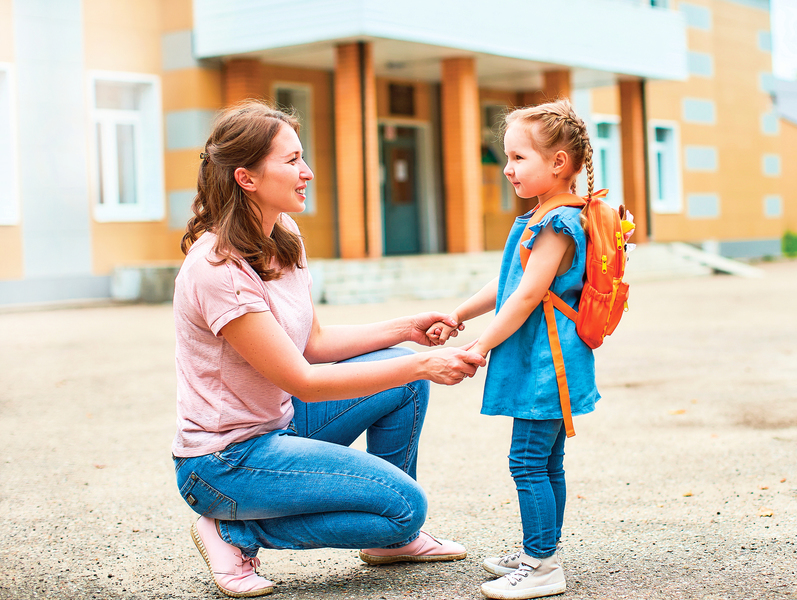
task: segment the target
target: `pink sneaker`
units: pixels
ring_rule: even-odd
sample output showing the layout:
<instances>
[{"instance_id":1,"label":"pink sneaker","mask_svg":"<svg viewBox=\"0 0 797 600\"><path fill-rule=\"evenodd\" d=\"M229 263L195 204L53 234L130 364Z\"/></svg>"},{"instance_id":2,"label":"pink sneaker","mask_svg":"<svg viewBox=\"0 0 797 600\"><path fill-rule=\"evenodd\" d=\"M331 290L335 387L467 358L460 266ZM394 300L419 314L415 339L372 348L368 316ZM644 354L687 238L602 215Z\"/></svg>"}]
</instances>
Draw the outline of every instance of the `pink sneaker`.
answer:
<instances>
[{"instance_id":1,"label":"pink sneaker","mask_svg":"<svg viewBox=\"0 0 797 600\"><path fill-rule=\"evenodd\" d=\"M191 535L194 542L211 571L212 576L215 583L221 592L228 596L237 598L259 596L273 593L273 583L257 575L255 569L261 562L255 557L247 557L237 548L225 542L218 533L215 520L201 516L191 528Z\"/></svg>"},{"instance_id":2,"label":"pink sneaker","mask_svg":"<svg viewBox=\"0 0 797 600\"><path fill-rule=\"evenodd\" d=\"M366 563L374 565L401 562L418 562L451 561L464 559L467 555L466 549L461 545L451 541L443 540L438 540L422 530L417 539L405 546L391 549L385 548L375 548L360 550L359 557Z\"/></svg>"}]
</instances>

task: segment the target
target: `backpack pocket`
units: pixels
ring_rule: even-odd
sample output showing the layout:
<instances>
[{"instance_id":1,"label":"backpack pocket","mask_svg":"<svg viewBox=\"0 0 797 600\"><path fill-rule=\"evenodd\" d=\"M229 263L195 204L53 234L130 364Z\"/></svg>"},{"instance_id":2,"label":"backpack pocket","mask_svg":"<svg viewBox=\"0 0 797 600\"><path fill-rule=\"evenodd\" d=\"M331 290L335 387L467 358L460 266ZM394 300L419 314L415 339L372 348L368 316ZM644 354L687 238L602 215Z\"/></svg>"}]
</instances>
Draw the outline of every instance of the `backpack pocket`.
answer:
<instances>
[{"instance_id":1,"label":"backpack pocket","mask_svg":"<svg viewBox=\"0 0 797 600\"><path fill-rule=\"evenodd\" d=\"M585 282L582 292L576 324L577 334L592 349L598 348L603 342L605 336L610 334L614 331L622 316L629 289L628 284L616 278L613 283L613 291L606 293L599 292L589 282Z\"/></svg>"},{"instance_id":2,"label":"backpack pocket","mask_svg":"<svg viewBox=\"0 0 797 600\"><path fill-rule=\"evenodd\" d=\"M619 279L615 279L614 284L616 288L616 293L610 309L608 320L606 326L605 335L607 336L612 334L616 328L625 310L626 303L629 295L629 285Z\"/></svg>"}]
</instances>

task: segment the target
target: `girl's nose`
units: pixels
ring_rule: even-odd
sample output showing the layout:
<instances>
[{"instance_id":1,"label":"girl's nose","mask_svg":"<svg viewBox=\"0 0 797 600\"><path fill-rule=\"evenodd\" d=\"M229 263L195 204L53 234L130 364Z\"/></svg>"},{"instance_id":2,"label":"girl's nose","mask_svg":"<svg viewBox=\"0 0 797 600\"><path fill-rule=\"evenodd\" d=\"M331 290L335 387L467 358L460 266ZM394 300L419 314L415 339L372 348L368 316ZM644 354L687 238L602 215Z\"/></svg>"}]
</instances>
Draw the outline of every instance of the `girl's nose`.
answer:
<instances>
[{"instance_id":1,"label":"girl's nose","mask_svg":"<svg viewBox=\"0 0 797 600\"><path fill-rule=\"evenodd\" d=\"M503 170L503 174L507 177L509 177L512 171L510 167L509 163L507 163Z\"/></svg>"}]
</instances>

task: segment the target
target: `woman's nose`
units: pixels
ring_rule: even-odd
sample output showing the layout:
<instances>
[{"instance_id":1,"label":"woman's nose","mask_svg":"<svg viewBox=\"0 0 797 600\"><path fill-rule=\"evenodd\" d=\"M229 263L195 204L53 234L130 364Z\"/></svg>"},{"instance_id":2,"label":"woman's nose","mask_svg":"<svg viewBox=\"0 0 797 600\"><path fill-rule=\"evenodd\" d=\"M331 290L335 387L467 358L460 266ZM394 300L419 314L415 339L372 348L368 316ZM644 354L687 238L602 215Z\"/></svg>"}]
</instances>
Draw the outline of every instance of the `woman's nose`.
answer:
<instances>
[{"instance_id":1,"label":"woman's nose","mask_svg":"<svg viewBox=\"0 0 797 600\"><path fill-rule=\"evenodd\" d=\"M314 175L307 163L302 160L302 162L304 167L300 174L301 178L309 181L313 179Z\"/></svg>"}]
</instances>

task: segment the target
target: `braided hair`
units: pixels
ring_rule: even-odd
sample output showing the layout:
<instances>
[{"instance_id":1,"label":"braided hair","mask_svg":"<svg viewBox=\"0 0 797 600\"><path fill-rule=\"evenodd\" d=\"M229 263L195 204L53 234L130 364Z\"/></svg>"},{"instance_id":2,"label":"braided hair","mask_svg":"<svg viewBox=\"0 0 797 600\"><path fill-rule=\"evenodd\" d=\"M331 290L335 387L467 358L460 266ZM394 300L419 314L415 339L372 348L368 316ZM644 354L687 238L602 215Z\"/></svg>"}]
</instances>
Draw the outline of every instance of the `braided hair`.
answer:
<instances>
[{"instance_id":1,"label":"braided hair","mask_svg":"<svg viewBox=\"0 0 797 600\"><path fill-rule=\"evenodd\" d=\"M505 119L504 130L514 123L526 125L533 147L544 156L551 156L561 150L567 153L573 165L570 187L572 193L576 193L576 175L586 166L588 194L590 198L594 191L594 172L592 158L593 152L586 126L583 120L576 115L568 99L560 99L553 102L517 109L508 114ZM536 134L532 135L531 126L535 123L539 123Z\"/></svg>"}]
</instances>

